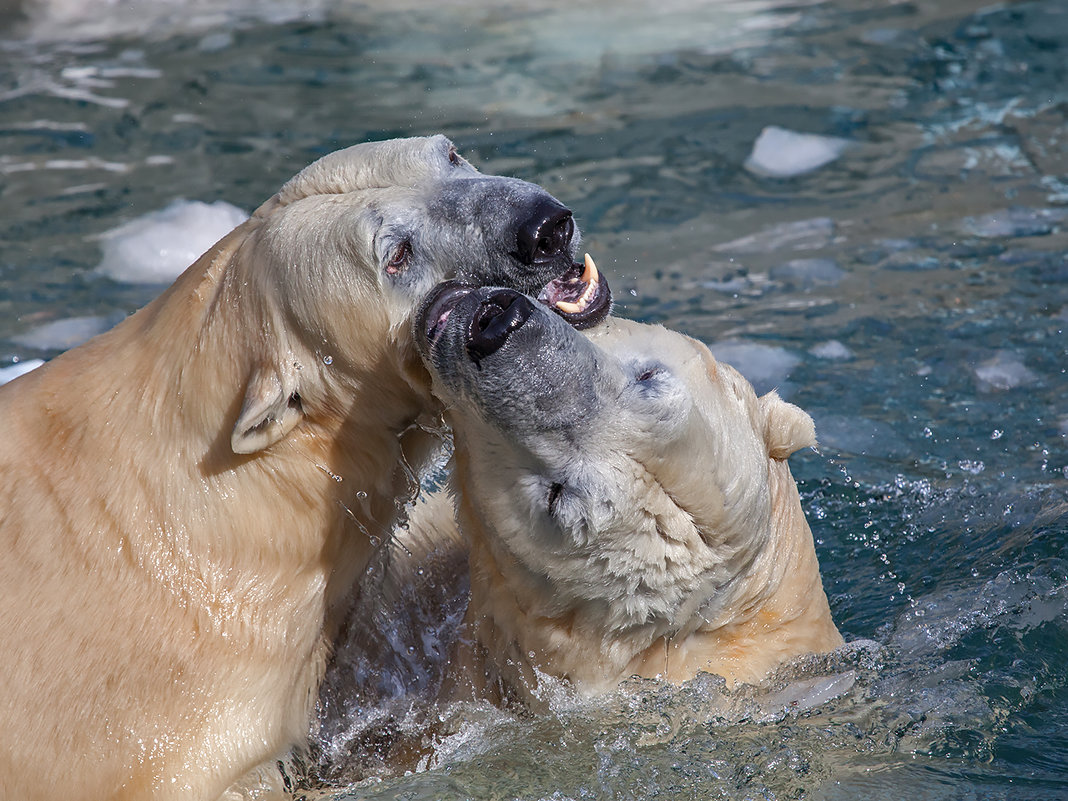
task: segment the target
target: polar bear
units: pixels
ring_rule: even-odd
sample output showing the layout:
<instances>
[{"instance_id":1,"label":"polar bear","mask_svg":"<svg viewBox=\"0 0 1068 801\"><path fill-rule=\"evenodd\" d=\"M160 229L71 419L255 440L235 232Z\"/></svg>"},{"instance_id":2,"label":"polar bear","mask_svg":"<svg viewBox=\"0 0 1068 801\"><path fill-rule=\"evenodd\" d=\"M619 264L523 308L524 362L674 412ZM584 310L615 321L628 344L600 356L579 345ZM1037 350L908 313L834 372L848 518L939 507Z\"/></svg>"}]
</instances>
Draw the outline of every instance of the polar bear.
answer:
<instances>
[{"instance_id":1,"label":"polar bear","mask_svg":"<svg viewBox=\"0 0 1068 801\"><path fill-rule=\"evenodd\" d=\"M243 223L200 258L159 298L115 328L0 389L0 611L0 799L217 799L236 781L306 739L311 708L344 600L372 554L375 539L388 529L434 436L419 427L436 414L427 375L412 344L412 316L423 296L438 282L453 275L473 284L502 283L560 302L561 321L591 326L609 311L608 285L583 282L573 256L578 239L570 211L540 188L516 179L483 175L461 158L448 140L440 136L359 145L324 157L295 176Z\"/></svg>"},{"instance_id":2,"label":"polar bear","mask_svg":"<svg viewBox=\"0 0 1068 801\"><path fill-rule=\"evenodd\" d=\"M702 343L667 329L613 318L584 335L513 289L471 288L447 282L432 293L417 319L416 337L455 433L453 483L458 524L469 548L470 600L456 652L447 669L442 698L475 697L498 702L533 701L539 673L567 679L583 694L605 691L633 674L679 682L704 670L724 676L729 684L757 682L784 660L807 653L830 651L844 643L831 617L811 536L786 457L816 441L811 417L773 392L759 398L738 371L716 360ZM440 529L426 541L448 541L447 525L432 519L421 525Z\"/></svg>"}]
</instances>

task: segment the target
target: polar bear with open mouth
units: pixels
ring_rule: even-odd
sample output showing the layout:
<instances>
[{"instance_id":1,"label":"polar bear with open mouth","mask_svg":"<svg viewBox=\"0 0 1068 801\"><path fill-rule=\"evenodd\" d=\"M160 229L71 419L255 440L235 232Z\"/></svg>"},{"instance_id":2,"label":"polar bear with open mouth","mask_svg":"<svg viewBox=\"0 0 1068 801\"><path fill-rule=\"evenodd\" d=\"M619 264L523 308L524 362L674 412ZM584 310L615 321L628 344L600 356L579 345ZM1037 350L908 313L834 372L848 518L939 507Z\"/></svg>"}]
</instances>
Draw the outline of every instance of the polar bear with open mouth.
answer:
<instances>
[{"instance_id":1,"label":"polar bear with open mouth","mask_svg":"<svg viewBox=\"0 0 1068 801\"><path fill-rule=\"evenodd\" d=\"M442 136L363 144L328 155L305 169L198 260L160 297L113 329L0 388L0 798L27 801L138 799L214 801L243 776L304 741L319 682L352 587L373 554L375 538L388 531L435 436L420 427L441 412L412 341L412 316L431 287L452 276L476 285L505 284L556 303L562 325L592 326L609 313L608 285L583 280L574 256L578 240L571 212L539 187L516 179L480 174Z\"/></svg>"},{"instance_id":2,"label":"polar bear with open mouth","mask_svg":"<svg viewBox=\"0 0 1068 801\"><path fill-rule=\"evenodd\" d=\"M613 318L584 335L517 291L445 283L431 293L417 320L416 336L455 434L453 479L458 524L469 546L470 600L457 651L448 668L443 697L480 697L497 702L532 699L539 672L569 680L581 693L607 690L633 674L681 682L704 670L724 676L730 684L756 682L792 656L833 650L844 642L832 621L810 533L786 457L816 441L811 417L772 393L759 398L738 371L716 360L703 344L667 329Z\"/></svg>"}]
</instances>

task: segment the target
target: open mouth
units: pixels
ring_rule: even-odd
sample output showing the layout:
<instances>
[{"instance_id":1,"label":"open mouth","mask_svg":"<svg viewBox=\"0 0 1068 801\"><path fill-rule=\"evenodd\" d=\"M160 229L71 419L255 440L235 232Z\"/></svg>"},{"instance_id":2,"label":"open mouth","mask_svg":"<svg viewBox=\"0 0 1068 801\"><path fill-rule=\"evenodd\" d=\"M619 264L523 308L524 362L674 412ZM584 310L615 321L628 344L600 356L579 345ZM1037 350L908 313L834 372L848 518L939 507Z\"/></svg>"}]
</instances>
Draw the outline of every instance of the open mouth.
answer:
<instances>
[{"instance_id":1,"label":"open mouth","mask_svg":"<svg viewBox=\"0 0 1068 801\"><path fill-rule=\"evenodd\" d=\"M570 324L577 329L589 328L601 322L610 313L612 302L611 291L605 279L600 274L591 256L586 253L583 264L576 264L561 276L549 282L538 295L538 300L551 308L559 314Z\"/></svg>"},{"instance_id":2,"label":"open mouth","mask_svg":"<svg viewBox=\"0 0 1068 801\"><path fill-rule=\"evenodd\" d=\"M610 314L612 302L611 290L590 256L586 254L584 264L576 264L564 274L545 285L539 294L538 301L551 308L576 329L591 328ZM438 285L424 303L422 317L423 332L428 343L432 345L444 330L449 317L461 300L477 288L459 281L451 280Z\"/></svg>"}]
</instances>

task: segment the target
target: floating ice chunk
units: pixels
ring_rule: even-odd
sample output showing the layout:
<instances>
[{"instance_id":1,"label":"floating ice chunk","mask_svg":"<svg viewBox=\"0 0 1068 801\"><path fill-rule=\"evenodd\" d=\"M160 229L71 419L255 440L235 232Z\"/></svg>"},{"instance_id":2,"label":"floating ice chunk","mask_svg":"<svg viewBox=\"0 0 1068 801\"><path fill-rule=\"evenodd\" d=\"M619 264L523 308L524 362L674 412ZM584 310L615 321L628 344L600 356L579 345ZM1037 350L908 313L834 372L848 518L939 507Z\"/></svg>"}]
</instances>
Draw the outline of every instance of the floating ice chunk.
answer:
<instances>
[{"instance_id":1,"label":"floating ice chunk","mask_svg":"<svg viewBox=\"0 0 1068 801\"><path fill-rule=\"evenodd\" d=\"M783 385L791 372L800 362L800 358L786 349L762 344L737 341L728 341L711 345L710 349L716 358L733 366L753 385L759 395Z\"/></svg>"},{"instance_id":2,"label":"floating ice chunk","mask_svg":"<svg viewBox=\"0 0 1068 801\"><path fill-rule=\"evenodd\" d=\"M809 288L819 285L836 285L848 274L834 260L823 258L806 258L792 260L772 268L770 272L770 277L785 284L800 288Z\"/></svg>"},{"instance_id":3,"label":"floating ice chunk","mask_svg":"<svg viewBox=\"0 0 1068 801\"><path fill-rule=\"evenodd\" d=\"M1038 380L1038 375L1024 365L1019 355L1006 350L998 350L995 355L973 368L978 380L979 388L984 391L995 391L1011 389L1032 384Z\"/></svg>"},{"instance_id":4,"label":"floating ice chunk","mask_svg":"<svg viewBox=\"0 0 1068 801\"><path fill-rule=\"evenodd\" d=\"M16 362L9 366L0 368L0 385L4 384L44 364L44 361L40 359L31 359L29 360Z\"/></svg>"},{"instance_id":5,"label":"floating ice chunk","mask_svg":"<svg viewBox=\"0 0 1068 801\"><path fill-rule=\"evenodd\" d=\"M785 178L806 174L838 159L853 142L847 139L797 132L775 126L768 126L763 129L754 144L751 152L744 165L751 173L774 178Z\"/></svg>"},{"instance_id":6,"label":"floating ice chunk","mask_svg":"<svg viewBox=\"0 0 1068 801\"><path fill-rule=\"evenodd\" d=\"M103 237L103 257L97 271L115 280L138 284L159 284L171 282L201 255L233 228L248 218L246 212L222 200L210 204L178 199L161 210L144 215L107 232Z\"/></svg>"},{"instance_id":7,"label":"floating ice chunk","mask_svg":"<svg viewBox=\"0 0 1068 801\"><path fill-rule=\"evenodd\" d=\"M772 225L754 234L748 235L716 246L712 249L717 252L742 253L773 253L788 250L799 251L820 249L832 244L835 232L833 219L821 217Z\"/></svg>"},{"instance_id":8,"label":"floating ice chunk","mask_svg":"<svg viewBox=\"0 0 1068 801\"><path fill-rule=\"evenodd\" d=\"M827 360L842 361L851 360L854 356L853 352L846 346L838 340L831 340L816 345L809 350L809 353L818 358Z\"/></svg>"},{"instance_id":9,"label":"floating ice chunk","mask_svg":"<svg viewBox=\"0 0 1068 801\"><path fill-rule=\"evenodd\" d=\"M35 350L66 350L81 344L92 337L109 329L119 321L121 317L84 316L57 320L44 324L12 338L12 342L22 347Z\"/></svg>"}]
</instances>

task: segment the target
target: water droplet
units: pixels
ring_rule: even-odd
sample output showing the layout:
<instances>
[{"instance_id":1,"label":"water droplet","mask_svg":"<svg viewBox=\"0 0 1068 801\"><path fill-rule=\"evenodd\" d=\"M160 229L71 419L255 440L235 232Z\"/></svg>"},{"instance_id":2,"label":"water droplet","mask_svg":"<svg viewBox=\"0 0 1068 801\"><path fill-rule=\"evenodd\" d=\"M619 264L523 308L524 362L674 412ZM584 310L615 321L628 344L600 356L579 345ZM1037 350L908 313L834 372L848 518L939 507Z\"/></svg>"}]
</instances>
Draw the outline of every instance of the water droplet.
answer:
<instances>
[{"instance_id":1,"label":"water droplet","mask_svg":"<svg viewBox=\"0 0 1068 801\"><path fill-rule=\"evenodd\" d=\"M933 434L932 430L928 427L924 427L922 433L925 438L932 438Z\"/></svg>"},{"instance_id":2,"label":"water droplet","mask_svg":"<svg viewBox=\"0 0 1068 801\"><path fill-rule=\"evenodd\" d=\"M361 500L365 500L368 496L367 492L361 490L356 493L357 499Z\"/></svg>"},{"instance_id":3,"label":"water droplet","mask_svg":"<svg viewBox=\"0 0 1068 801\"><path fill-rule=\"evenodd\" d=\"M327 355L323 357L323 363L328 366L332 364L333 360L332 356L328 355Z\"/></svg>"}]
</instances>

